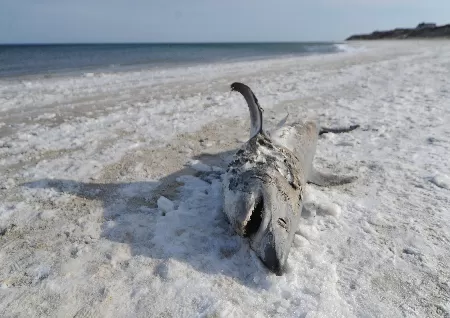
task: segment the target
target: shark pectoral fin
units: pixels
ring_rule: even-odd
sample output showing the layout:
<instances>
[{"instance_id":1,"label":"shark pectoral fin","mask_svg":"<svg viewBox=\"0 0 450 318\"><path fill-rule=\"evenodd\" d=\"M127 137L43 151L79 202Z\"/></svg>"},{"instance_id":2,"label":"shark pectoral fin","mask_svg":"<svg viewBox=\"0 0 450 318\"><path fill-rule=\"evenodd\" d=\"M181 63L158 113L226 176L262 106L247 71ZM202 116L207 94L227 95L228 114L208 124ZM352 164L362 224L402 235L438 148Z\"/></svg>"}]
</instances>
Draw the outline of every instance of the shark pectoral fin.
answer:
<instances>
[{"instance_id":1,"label":"shark pectoral fin","mask_svg":"<svg viewBox=\"0 0 450 318\"><path fill-rule=\"evenodd\" d=\"M274 130L278 130L279 129L285 125L289 117L289 113L287 113L287 114L276 126Z\"/></svg>"},{"instance_id":2,"label":"shark pectoral fin","mask_svg":"<svg viewBox=\"0 0 450 318\"><path fill-rule=\"evenodd\" d=\"M355 176L341 176L332 174L328 174L320 172L312 168L307 182L315 184L319 186L332 186L345 184L350 183L356 180L358 178Z\"/></svg>"}]
</instances>

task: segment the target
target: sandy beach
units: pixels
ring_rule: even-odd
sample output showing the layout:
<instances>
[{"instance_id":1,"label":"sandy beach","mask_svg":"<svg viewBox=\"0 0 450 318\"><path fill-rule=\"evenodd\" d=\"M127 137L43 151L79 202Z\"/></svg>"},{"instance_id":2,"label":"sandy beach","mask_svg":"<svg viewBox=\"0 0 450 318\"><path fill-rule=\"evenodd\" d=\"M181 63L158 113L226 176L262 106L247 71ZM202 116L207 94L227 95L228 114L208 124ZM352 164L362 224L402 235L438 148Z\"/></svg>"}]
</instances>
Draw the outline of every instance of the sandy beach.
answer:
<instances>
[{"instance_id":1,"label":"sandy beach","mask_svg":"<svg viewBox=\"0 0 450 318\"><path fill-rule=\"evenodd\" d=\"M40 76L0 79L0 317L407 317L450 317L450 41L390 41L350 43L346 52L304 57L218 64L160 70L111 73L96 72L73 76ZM259 99L269 129L289 113L289 121L316 119L324 126L360 125L360 129L344 134L326 134L320 137L314 164L325 171L359 176L356 182L334 188L307 187L307 199L312 212L303 218L288 260L288 272L281 278L270 273L252 252L247 242L231 230L222 211L220 175L234 151L248 138L249 112L241 95L229 92L229 85L236 80L250 85Z\"/></svg>"}]
</instances>

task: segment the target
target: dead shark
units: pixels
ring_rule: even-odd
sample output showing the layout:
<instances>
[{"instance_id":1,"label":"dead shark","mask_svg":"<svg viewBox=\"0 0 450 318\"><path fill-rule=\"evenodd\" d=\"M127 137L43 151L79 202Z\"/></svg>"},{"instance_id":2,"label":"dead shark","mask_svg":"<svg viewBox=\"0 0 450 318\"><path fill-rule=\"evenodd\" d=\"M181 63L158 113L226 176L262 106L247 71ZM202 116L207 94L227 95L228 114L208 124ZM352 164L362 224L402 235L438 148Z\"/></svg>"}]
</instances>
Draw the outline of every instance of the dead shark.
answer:
<instances>
[{"instance_id":1,"label":"dead shark","mask_svg":"<svg viewBox=\"0 0 450 318\"><path fill-rule=\"evenodd\" d=\"M242 83L236 82L231 85L231 90L241 93L245 99L249 108L251 121L250 138L236 153L223 176L223 187L224 211L231 225L238 235L248 238L251 247L268 269L280 276L284 273L286 263L294 237L299 225L303 202L303 196L307 181L322 186L338 185L352 182L356 177L327 174L314 170L313 161L319 134L329 132L344 132L351 131L359 126L353 126L349 128L320 130L317 122L296 123L289 125L285 125L286 118L280 123L275 131L269 134L263 130L263 111L255 95L249 87Z\"/></svg>"}]
</instances>

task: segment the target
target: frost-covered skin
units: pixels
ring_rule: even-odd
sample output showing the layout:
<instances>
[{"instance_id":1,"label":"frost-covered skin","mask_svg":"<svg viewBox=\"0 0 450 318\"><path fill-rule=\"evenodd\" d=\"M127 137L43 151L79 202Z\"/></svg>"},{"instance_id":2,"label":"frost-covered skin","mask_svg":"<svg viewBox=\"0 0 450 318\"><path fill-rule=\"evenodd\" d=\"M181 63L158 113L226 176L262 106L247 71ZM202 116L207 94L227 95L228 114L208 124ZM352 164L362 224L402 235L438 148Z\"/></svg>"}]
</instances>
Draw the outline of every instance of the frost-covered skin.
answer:
<instances>
[{"instance_id":1,"label":"frost-covered skin","mask_svg":"<svg viewBox=\"0 0 450 318\"><path fill-rule=\"evenodd\" d=\"M355 179L351 177L342 177L320 173L313 169L312 164L319 133L318 125L313 122L279 127L270 137L262 130L262 110L256 97L249 87L241 83L232 83L231 90L240 92L247 102L250 111L251 125L250 140L238 150L228 168L223 180L224 204L224 210L232 226L239 235L249 238L250 246L269 269L278 275L283 274L291 246L300 221L300 216L303 204L303 192L308 181L324 186L348 183Z\"/></svg>"},{"instance_id":2,"label":"frost-covered skin","mask_svg":"<svg viewBox=\"0 0 450 318\"><path fill-rule=\"evenodd\" d=\"M282 274L294 235L298 225L301 208L301 198L304 185L302 171L296 170L301 166L299 160L288 151L272 143L268 137L262 134L258 134L252 138L237 152L235 160L231 163L224 178L223 184L224 192L225 212L233 227L238 234L249 238L251 247L258 255L266 266L275 273Z\"/></svg>"}]
</instances>

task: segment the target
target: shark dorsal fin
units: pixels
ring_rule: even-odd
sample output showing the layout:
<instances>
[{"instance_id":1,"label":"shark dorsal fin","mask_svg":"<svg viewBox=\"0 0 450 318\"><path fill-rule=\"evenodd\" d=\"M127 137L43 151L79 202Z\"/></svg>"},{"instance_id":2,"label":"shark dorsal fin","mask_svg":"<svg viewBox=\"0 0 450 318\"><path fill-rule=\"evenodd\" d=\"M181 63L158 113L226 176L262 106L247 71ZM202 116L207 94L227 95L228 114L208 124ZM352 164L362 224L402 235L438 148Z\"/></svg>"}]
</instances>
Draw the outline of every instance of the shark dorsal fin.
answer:
<instances>
[{"instance_id":1,"label":"shark dorsal fin","mask_svg":"<svg viewBox=\"0 0 450 318\"><path fill-rule=\"evenodd\" d=\"M231 90L236 91L242 94L246 101L250 112L251 125L250 138L251 138L260 133L263 134L263 110L259 104L258 100L252 90L246 85L242 83L238 82L231 83Z\"/></svg>"}]
</instances>

